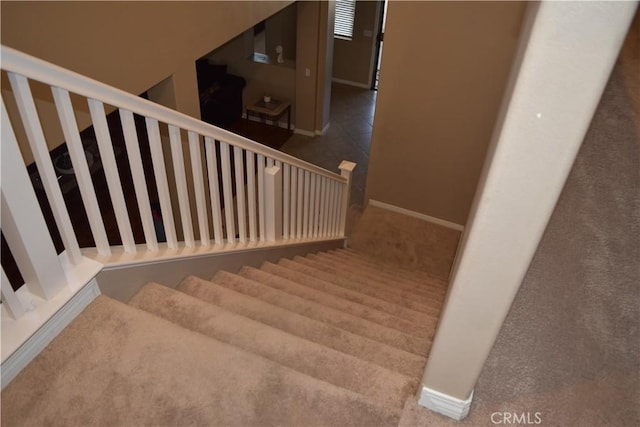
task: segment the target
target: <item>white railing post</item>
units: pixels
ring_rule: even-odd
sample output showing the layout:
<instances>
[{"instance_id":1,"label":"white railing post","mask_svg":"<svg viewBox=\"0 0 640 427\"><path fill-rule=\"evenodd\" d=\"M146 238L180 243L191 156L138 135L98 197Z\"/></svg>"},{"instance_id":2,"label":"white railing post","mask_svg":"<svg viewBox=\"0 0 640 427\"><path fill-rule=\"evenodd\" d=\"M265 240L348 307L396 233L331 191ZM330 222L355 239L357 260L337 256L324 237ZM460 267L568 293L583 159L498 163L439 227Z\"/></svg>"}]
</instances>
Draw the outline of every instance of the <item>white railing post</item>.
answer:
<instances>
[{"instance_id":1,"label":"white railing post","mask_svg":"<svg viewBox=\"0 0 640 427\"><path fill-rule=\"evenodd\" d=\"M2 143L1 172L1 180L4 184L1 189L1 228L27 286L31 292L47 300L56 295L66 284L66 279L28 175L3 101L1 107L1 139Z\"/></svg>"},{"instance_id":2,"label":"white railing post","mask_svg":"<svg viewBox=\"0 0 640 427\"><path fill-rule=\"evenodd\" d=\"M14 291L5 273L6 272L2 268L0 281L2 302L2 307L7 310L8 314L15 319L21 317L24 313L24 308L22 304L19 300Z\"/></svg>"},{"instance_id":3,"label":"white railing post","mask_svg":"<svg viewBox=\"0 0 640 427\"><path fill-rule=\"evenodd\" d=\"M271 166L265 169L265 210L266 240L272 242L277 241L282 239L282 211L283 207L282 200L282 173L280 168L276 166Z\"/></svg>"},{"instance_id":4,"label":"white railing post","mask_svg":"<svg viewBox=\"0 0 640 427\"><path fill-rule=\"evenodd\" d=\"M340 217L339 222L339 230L340 236L344 236L345 234L347 212L349 207L350 196L352 181L352 173L356 166L356 163L351 162L347 161L342 161L339 167L341 174L347 181L343 188L341 204L341 208L339 212Z\"/></svg>"}]
</instances>

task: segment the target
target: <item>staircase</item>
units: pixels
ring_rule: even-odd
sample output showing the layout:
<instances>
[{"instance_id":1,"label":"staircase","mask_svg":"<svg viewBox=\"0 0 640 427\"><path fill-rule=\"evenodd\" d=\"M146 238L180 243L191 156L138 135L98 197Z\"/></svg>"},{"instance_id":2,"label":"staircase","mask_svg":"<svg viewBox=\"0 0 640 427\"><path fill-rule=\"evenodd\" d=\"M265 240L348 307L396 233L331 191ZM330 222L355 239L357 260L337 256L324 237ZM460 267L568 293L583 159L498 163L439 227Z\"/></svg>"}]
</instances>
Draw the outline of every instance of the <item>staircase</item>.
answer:
<instances>
[{"instance_id":1,"label":"staircase","mask_svg":"<svg viewBox=\"0 0 640 427\"><path fill-rule=\"evenodd\" d=\"M260 268L244 267L236 274L221 270L212 278L187 277L174 289L155 283L147 283L126 305L101 295L26 368L2 393L2 420L5 425L142 425L333 425L398 425L406 399L417 392L447 285L440 279L385 263L361 251L342 249L264 263Z\"/></svg>"}]
</instances>

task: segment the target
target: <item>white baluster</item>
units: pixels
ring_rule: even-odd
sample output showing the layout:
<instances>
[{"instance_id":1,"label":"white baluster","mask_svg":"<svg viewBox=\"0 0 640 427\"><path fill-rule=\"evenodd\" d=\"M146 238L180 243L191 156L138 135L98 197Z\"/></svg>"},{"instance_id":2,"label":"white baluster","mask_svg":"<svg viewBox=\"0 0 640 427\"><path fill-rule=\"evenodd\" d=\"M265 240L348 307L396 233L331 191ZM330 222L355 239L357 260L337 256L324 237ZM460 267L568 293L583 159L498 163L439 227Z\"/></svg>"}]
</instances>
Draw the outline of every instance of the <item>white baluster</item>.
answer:
<instances>
[{"instance_id":1,"label":"white baluster","mask_svg":"<svg viewBox=\"0 0 640 427\"><path fill-rule=\"evenodd\" d=\"M51 89L70 157L78 186L95 243L99 254L107 256L111 254L110 247L103 221L102 216L93 185L91 175L88 167L85 153L79 133L69 93L63 89L52 87Z\"/></svg>"},{"instance_id":2,"label":"white baluster","mask_svg":"<svg viewBox=\"0 0 640 427\"><path fill-rule=\"evenodd\" d=\"M210 242L208 216L205 199L205 192L202 165L202 160L200 144L200 139L197 133L189 131L188 136L190 156L193 180L198 222L200 241L201 246L206 247L210 246Z\"/></svg>"},{"instance_id":3,"label":"white baluster","mask_svg":"<svg viewBox=\"0 0 640 427\"><path fill-rule=\"evenodd\" d=\"M224 206L226 222L226 235L228 243L232 244L236 244L233 200L231 171L230 164L230 154L229 145L221 141L220 146L221 168L223 184Z\"/></svg>"},{"instance_id":4,"label":"white baluster","mask_svg":"<svg viewBox=\"0 0 640 427\"><path fill-rule=\"evenodd\" d=\"M328 202L329 207L328 209L328 213L327 236L333 236L333 227L335 219L335 210L336 188L336 182L333 180L329 180L329 198Z\"/></svg>"},{"instance_id":5,"label":"white baluster","mask_svg":"<svg viewBox=\"0 0 640 427\"><path fill-rule=\"evenodd\" d=\"M168 182L163 151L162 142L160 134L158 121L151 118L146 118L145 120L149 143L154 175L161 212L163 228L169 249L178 249L178 243Z\"/></svg>"},{"instance_id":6,"label":"white baluster","mask_svg":"<svg viewBox=\"0 0 640 427\"><path fill-rule=\"evenodd\" d=\"M181 219L185 246L190 248L195 246L188 191L185 172L181 132L180 128L172 125L168 125L169 131L170 143L176 186L176 190L178 197L178 201Z\"/></svg>"},{"instance_id":7,"label":"white baluster","mask_svg":"<svg viewBox=\"0 0 640 427\"><path fill-rule=\"evenodd\" d=\"M290 205L290 217L289 238L296 238L296 232L297 220L296 222L297 214L297 188L298 184L297 180L298 174L297 172L298 168L293 166L291 168Z\"/></svg>"},{"instance_id":8,"label":"white baluster","mask_svg":"<svg viewBox=\"0 0 640 427\"><path fill-rule=\"evenodd\" d=\"M82 256L55 172L51 160L48 149L27 79L23 76L12 73L7 73L13 90L18 108L32 153L59 232L67 253L72 264L77 265L82 261Z\"/></svg>"},{"instance_id":9,"label":"white baluster","mask_svg":"<svg viewBox=\"0 0 640 427\"><path fill-rule=\"evenodd\" d=\"M265 211L266 233L266 240L272 242L280 240L282 236L282 176L281 169L275 166L271 166L265 169L265 199L266 207Z\"/></svg>"},{"instance_id":10,"label":"white baluster","mask_svg":"<svg viewBox=\"0 0 640 427\"><path fill-rule=\"evenodd\" d=\"M304 197L303 193L304 189L304 170L299 168L298 169L297 173L298 177L298 186L297 203L297 207L296 230L296 238L300 239L302 236L303 219L302 221L303 209Z\"/></svg>"},{"instance_id":11,"label":"white baluster","mask_svg":"<svg viewBox=\"0 0 640 427\"><path fill-rule=\"evenodd\" d=\"M217 158L216 154L215 141L209 137L205 137L205 146L209 184L210 197L211 201L212 217L214 229L214 238L217 246L224 244L221 217L220 190L218 175Z\"/></svg>"},{"instance_id":12,"label":"white baluster","mask_svg":"<svg viewBox=\"0 0 640 427\"><path fill-rule=\"evenodd\" d=\"M1 130L2 152L0 169L2 182L1 193L1 222L0 226L26 284L31 292L45 299L51 299L66 285L66 279L35 194L32 184L28 175L3 101L1 107Z\"/></svg>"},{"instance_id":13,"label":"white baluster","mask_svg":"<svg viewBox=\"0 0 640 427\"><path fill-rule=\"evenodd\" d=\"M3 268L2 267L1 274L1 282L1 287L2 307L7 310L8 314L13 318L16 319L20 317L24 314L24 308L22 304L19 300L14 291L7 277Z\"/></svg>"},{"instance_id":14,"label":"white baluster","mask_svg":"<svg viewBox=\"0 0 640 427\"><path fill-rule=\"evenodd\" d=\"M310 175L309 171L304 171L304 184L303 217L303 231L302 237L307 238L309 234L309 223L310 201Z\"/></svg>"},{"instance_id":15,"label":"white baluster","mask_svg":"<svg viewBox=\"0 0 640 427\"><path fill-rule=\"evenodd\" d=\"M283 166L283 239L289 239L290 207L290 187L291 183L290 178L290 165L286 163Z\"/></svg>"},{"instance_id":16,"label":"white baluster","mask_svg":"<svg viewBox=\"0 0 640 427\"><path fill-rule=\"evenodd\" d=\"M319 237L325 237L325 221L326 217L325 213L326 207L326 177L320 177L320 190L319 195L320 197L319 210L318 233Z\"/></svg>"},{"instance_id":17,"label":"white baluster","mask_svg":"<svg viewBox=\"0 0 640 427\"><path fill-rule=\"evenodd\" d=\"M310 193L309 222L310 224L309 237L316 237L316 181L317 175L314 173L311 174Z\"/></svg>"},{"instance_id":18,"label":"white baluster","mask_svg":"<svg viewBox=\"0 0 640 427\"><path fill-rule=\"evenodd\" d=\"M125 253L136 253L136 248L128 211L123 193L122 186L113 149L113 146L107 122L103 103L94 99L87 99L95 133L101 160L112 204Z\"/></svg>"},{"instance_id":19,"label":"white baluster","mask_svg":"<svg viewBox=\"0 0 640 427\"><path fill-rule=\"evenodd\" d=\"M258 204L259 226L260 241L262 242L265 241L266 236L265 221L265 193L264 187L265 183L264 179L265 163L265 159L263 155L257 154L258 172L257 174L258 178Z\"/></svg>"},{"instance_id":20,"label":"white baluster","mask_svg":"<svg viewBox=\"0 0 640 427\"><path fill-rule=\"evenodd\" d=\"M242 244L246 242L246 222L244 180L244 167L243 162L242 149L238 147L234 147L234 156L236 192L238 227L239 240Z\"/></svg>"},{"instance_id":21,"label":"white baluster","mask_svg":"<svg viewBox=\"0 0 640 427\"><path fill-rule=\"evenodd\" d=\"M148 192L140 152L139 144L132 111L120 109L119 113L123 131L127 153L139 211L145 237L146 244L149 251L157 251L158 247L150 205ZM163 212L163 219L167 213Z\"/></svg>"},{"instance_id":22,"label":"white baluster","mask_svg":"<svg viewBox=\"0 0 640 427\"><path fill-rule=\"evenodd\" d=\"M356 166L356 163L346 161L342 161L339 167L342 176L346 178L347 182L343 189L341 206L339 232L341 236L345 235L346 222L347 212L349 208L350 197L352 182L352 173Z\"/></svg>"},{"instance_id":23,"label":"white baluster","mask_svg":"<svg viewBox=\"0 0 640 427\"><path fill-rule=\"evenodd\" d=\"M245 154L247 169L247 192L248 208L250 241L254 243L257 239L256 196L255 173L256 173L255 166L255 154L247 149Z\"/></svg>"}]
</instances>

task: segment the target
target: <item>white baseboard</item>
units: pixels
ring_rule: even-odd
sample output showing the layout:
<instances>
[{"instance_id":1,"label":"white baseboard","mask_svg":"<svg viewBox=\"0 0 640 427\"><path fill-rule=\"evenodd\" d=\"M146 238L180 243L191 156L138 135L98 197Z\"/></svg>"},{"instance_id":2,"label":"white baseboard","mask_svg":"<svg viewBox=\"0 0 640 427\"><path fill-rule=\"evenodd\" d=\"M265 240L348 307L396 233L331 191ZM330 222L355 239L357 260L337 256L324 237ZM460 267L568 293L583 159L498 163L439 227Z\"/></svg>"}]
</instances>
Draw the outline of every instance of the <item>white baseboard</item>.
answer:
<instances>
[{"instance_id":1,"label":"white baseboard","mask_svg":"<svg viewBox=\"0 0 640 427\"><path fill-rule=\"evenodd\" d=\"M315 137L316 135L317 134L313 131L309 131L297 128L295 128L294 131L294 133L304 135L304 136Z\"/></svg>"},{"instance_id":2,"label":"white baseboard","mask_svg":"<svg viewBox=\"0 0 640 427\"><path fill-rule=\"evenodd\" d=\"M316 130L315 133L317 135L325 135L328 130L330 126L330 123L327 123L323 128L322 130Z\"/></svg>"},{"instance_id":3,"label":"white baseboard","mask_svg":"<svg viewBox=\"0 0 640 427\"><path fill-rule=\"evenodd\" d=\"M419 219L439 225L459 231L463 232L464 226L459 224L413 211L393 205L378 201L377 200L369 199L369 204L376 207L399 213Z\"/></svg>"},{"instance_id":4,"label":"white baseboard","mask_svg":"<svg viewBox=\"0 0 640 427\"><path fill-rule=\"evenodd\" d=\"M459 421L465 418L468 414L473 397L473 390L467 400L461 400L453 397L428 388L423 386L419 397L418 404L433 411Z\"/></svg>"},{"instance_id":5,"label":"white baseboard","mask_svg":"<svg viewBox=\"0 0 640 427\"><path fill-rule=\"evenodd\" d=\"M365 84L363 83L351 81L343 79L336 78L332 78L332 82L343 84L347 85L366 89L370 89L370 85Z\"/></svg>"},{"instance_id":6,"label":"white baseboard","mask_svg":"<svg viewBox=\"0 0 640 427\"><path fill-rule=\"evenodd\" d=\"M1 364L1 383L2 389L11 382L20 371L25 367L73 320L101 293L95 277L81 289L16 350Z\"/></svg>"}]
</instances>

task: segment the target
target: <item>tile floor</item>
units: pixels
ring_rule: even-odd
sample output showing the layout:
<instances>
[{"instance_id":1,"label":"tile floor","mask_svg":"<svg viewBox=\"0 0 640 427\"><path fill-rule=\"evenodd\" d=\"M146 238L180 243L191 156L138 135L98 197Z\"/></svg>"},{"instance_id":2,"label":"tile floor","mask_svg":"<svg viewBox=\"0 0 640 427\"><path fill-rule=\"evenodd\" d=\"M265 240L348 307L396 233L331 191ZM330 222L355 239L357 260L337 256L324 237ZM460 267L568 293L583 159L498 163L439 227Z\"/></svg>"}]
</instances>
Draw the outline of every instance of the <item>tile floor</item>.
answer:
<instances>
[{"instance_id":1,"label":"tile floor","mask_svg":"<svg viewBox=\"0 0 640 427\"><path fill-rule=\"evenodd\" d=\"M279 149L282 151L329 170L339 172L338 167L342 159L358 163L354 171L351 195L351 205L364 206L364 195L375 106L377 92L345 85L333 83L332 87L330 121L330 126L325 135L311 137L295 134Z\"/></svg>"}]
</instances>

